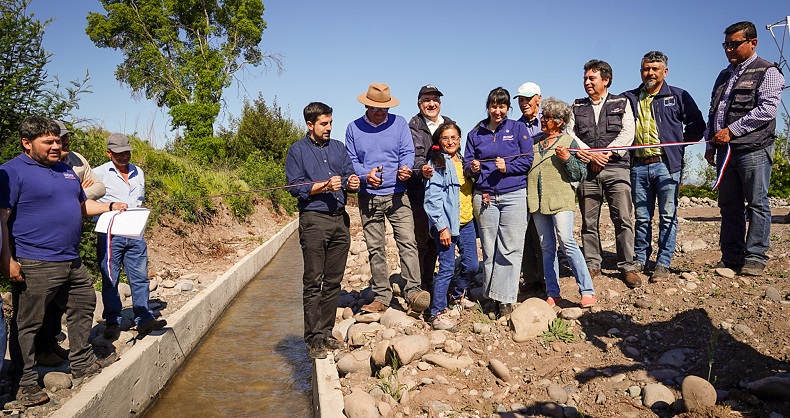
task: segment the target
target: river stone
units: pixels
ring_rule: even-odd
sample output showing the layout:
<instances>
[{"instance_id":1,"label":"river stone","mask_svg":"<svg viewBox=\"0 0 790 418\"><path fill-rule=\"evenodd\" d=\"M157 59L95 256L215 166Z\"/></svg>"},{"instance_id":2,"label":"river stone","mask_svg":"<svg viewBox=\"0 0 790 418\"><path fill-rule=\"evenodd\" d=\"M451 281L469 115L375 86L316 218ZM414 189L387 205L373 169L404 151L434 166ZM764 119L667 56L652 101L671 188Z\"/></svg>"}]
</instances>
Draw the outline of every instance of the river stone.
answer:
<instances>
[{"instance_id":1,"label":"river stone","mask_svg":"<svg viewBox=\"0 0 790 418\"><path fill-rule=\"evenodd\" d=\"M627 391L628 395L632 398L636 398L640 396L642 392L642 390L639 386L633 385L628 387Z\"/></svg>"},{"instance_id":2,"label":"river stone","mask_svg":"<svg viewBox=\"0 0 790 418\"><path fill-rule=\"evenodd\" d=\"M674 349L671 349L663 353L658 360L659 364L677 368L682 368L686 362L686 355L691 354L693 350L685 348L678 348Z\"/></svg>"},{"instance_id":3,"label":"river stone","mask_svg":"<svg viewBox=\"0 0 790 418\"><path fill-rule=\"evenodd\" d=\"M392 341L392 347L399 361L399 365L406 365L417 359L421 358L424 354L428 353L431 347L430 341L428 337L423 335L411 335L397 338Z\"/></svg>"},{"instance_id":4,"label":"river stone","mask_svg":"<svg viewBox=\"0 0 790 418\"><path fill-rule=\"evenodd\" d=\"M765 297L770 300L776 302L781 302L782 298L780 292L774 287L768 287L765 291Z\"/></svg>"},{"instance_id":5,"label":"river stone","mask_svg":"<svg viewBox=\"0 0 790 418\"><path fill-rule=\"evenodd\" d=\"M684 242L681 247L682 252L686 253L699 250L703 250L709 247L703 239L696 239L698 240L688 241Z\"/></svg>"},{"instance_id":6,"label":"river stone","mask_svg":"<svg viewBox=\"0 0 790 418\"><path fill-rule=\"evenodd\" d=\"M374 363L377 367L382 367L388 364L387 359L387 354L389 346L389 341L386 340L379 343L373 348L372 355L372 359Z\"/></svg>"},{"instance_id":7,"label":"river stone","mask_svg":"<svg viewBox=\"0 0 790 418\"><path fill-rule=\"evenodd\" d=\"M746 389L756 396L761 399L785 401L790 399L790 374L786 373L782 373L775 376L768 377L752 382L746 384Z\"/></svg>"},{"instance_id":8,"label":"river stone","mask_svg":"<svg viewBox=\"0 0 790 418\"><path fill-rule=\"evenodd\" d=\"M425 403L422 407L423 411L427 413L431 416L436 413L445 412L453 410L453 408L449 405L437 400L432 400Z\"/></svg>"},{"instance_id":9,"label":"river stone","mask_svg":"<svg viewBox=\"0 0 790 418\"><path fill-rule=\"evenodd\" d=\"M392 405L391 407L388 402L383 401L379 401L377 404L378 409L381 416L386 417L389 415L392 409Z\"/></svg>"},{"instance_id":10,"label":"river stone","mask_svg":"<svg viewBox=\"0 0 790 418\"><path fill-rule=\"evenodd\" d=\"M69 389L72 385L71 376L68 374L60 372L50 372L45 374L43 379L44 387L49 390L54 392L61 389Z\"/></svg>"},{"instance_id":11,"label":"river stone","mask_svg":"<svg viewBox=\"0 0 790 418\"><path fill-rule=\"evenodd\" d=\"M121 295L125 297L131 297L131 289L130 285L126 283L122 282L118 283L118 291L119 295Z\"/></svg>"},{"instance_id":12,"label":"river stone","mask_svg":"<svg viewBox=\"0 0 790 418\"><path fill-rule=\"evenodd\" d=\"M727 278L731 279L735 277L735 273L732 269L724 267L719 267L721 268L717 268L714 270L717 275Z\"/></svg>"},{"instance_id":13,"label":"river stone","mask_svg":"<svg viewBox=\"0 0 790 418\"><path fill-rule=\"evenodd\" d=\"M462 343L459 342L455 340L449 339L451 340L447 340L444 344L444 351L452 355L460 353L462 351L463 347Z\"/></svg>"},{"instance_id":14,"label":"river stone","mask_svg":"<svg viewBox=\"0 0 790 418\"><path fill-rule=\"evenodd\" d=\"M379 322L386 327L390 328L401 327L407 327L415 323L417 321L415 319L409 316L404 312L394 309L388 309L381 317Z\"/></svg>"},{"instance_id":15,"label":"river stone","mask_svg":"<svg viewBox=\"0 0 790 418\"><path fill-rule=\"evenodd\" d=\"M742 335L748 337L752 336L754 333L751 329L751 328L746 325L742 324L736 324L731 328L734 333Z\"/></svg>"},{"instance_id":16,"label":"river stone","mask_svg":"<svg viewBox=\"0 0 790 418\"><path fill-rule=\"evenodd\" d=\"M184 292L191 291L194 289L194 285L192 281L190 280L182 280L178 282L177 286L179 290Z\"/></svg>"},{"instance_id":17,"label":"river stone","mask_svg":"<svg viewBox=\"0 0 790 418\"><path fill-rule=\"evenodd\" d=\"M355 314L354 319L359 323L371 323L380 321L382 315L379 313L360 313L356 315Z\"/></svg>"},{"instance_id":18,"label":"river stone","mask_svg":"<svg viewBox=\"0 0 790 418\"><path fill-rule=\"evenodd\" d=\"M366 243L363 241L355 241L351 244L349 252L353 255L357 255L366 250Z\"/></svg>"},{"instance_id":19,"label":"river stone","mask_svg":"<svg viewBox=\"0 0 790 418\"><path fill-rule=\"evenodd\" d=\"M556 312L544 300L537 298L529 298L514 309L510 318L513 328L512 339L516 342L523 342L529 339L540 335L548 329L549 322L556 318Z\"/></svg>"},{"instance_id":20,"label":"river stone","mask_svg":"<svg viewBox=\"0 0 790 418\"><path fill-rule=\"evenodd\" d=\"M491 325L483 323L477 322L476 321L473 325L473 332L477 334L486 334L491 332Z\"/></svg>"},{"instance_id":21,"label":"river stone","mask_svg":"<svg viewBox=\"0 0 790 418\"><path fill-rule=\"evenodd\" d=\"M561 404L565 404L568 399L568 394L565 389L558 385L554 384L550 384L547 388L547 392L550 399Z\"/></svg>"},{"instance_id":22,"label":"river stone","mask_svg":"<svg viewBox=\"0 0 790 418\"><path fill-rule=\"evenodd\" d=\"M466 356L461 356L457 358L453 357L449 357L442 354L434 353L424 354L421 360L449 370L457 370L466 369L470 367L474 364L474 360L470 357Z\"/></svg>"},{"instance_id":23,"label":"river stone","mask_svg":"<svg viewBox=\"0 0 790 418\"><path fill-rule=\"evenodd\" d=\"M675 403L675 397L671 390L662 384L652 383L653 384L648 384L644 387L642 392L643 396L643 403L645 407L660 409L664 409Z\"/></svg>"},{"instance_id":24,"label":"river stone","mask_svg":"<svg viewBox=\"0 0 790 418\"><path fill-rule=\"evenodd\" d=\"M347 334L346 340L353 345L364 345L364 336L358 336L358 334L363 334L367 328L368 324L363 324L355 322L349 326L346 332ZM363 343L359 344L360 341L363 341Z\"/></svg>"},{"instance_id":25,"label":"river stone","mask_svg":"<svg viewBox=\"0 0 790 418\"><path fill-rule=\"evenodd\" d=\"M429 333L428 335L432 346L438 346L446 343L447 337L449 333L443 330L437 330Z\"/></svg>"},{"instance_id":26,"label":"river stone","mask_svg":"<svg viewBox=\"0 0 790 418\"><path fill-rule=\"evenodd\" d=\"M506 365L501 361L497 359L493 358L489 360L488 366L495 376L496 376L500 379L505 382L510 382L511 378L510 371Z\"/></svg>"},{"instance_id":27,"label":"river stone","mask_svg":"<svg viewBox=\"0 0 790 418\"><path fill-rule=\"evenodd\" d=\"M548 402L542 406L541 410L541 414L545 415L552 418L564 418L564 411L563 407L553 402Z\"/></svg>"},{"instance_id":28,"label":"river stone","mask_svg":"<svg viewBox=\"0 0 790 418\"><path fill-rule=\"evenodd\" d=\"M177 284L174 280L168 279L167 279L161 282L162 287L168 289L174 288Z\"/></svg>"},{"instance_id":29,"label":"river stone","mask_svg":"<svg viewBox=\"0 0 790 418\"><path fill-rule=\"evenodd\" d=\"M354 318L348 318L335 324L332 330L332 336L339 341L343 342L346 341L349 328L356 322Z\"/></svg>"},{"instance_id":30,"label":"river stone","mask_svg":"<svg viewBox=\"0 0 790 418\"><path fill-rule=\"evenodd\" d=\"M564 319L571 320L579 319L584 313L583 309L579 307L573 307L569 308L565 308L560 311L559 316Z\"/></svg>"},{"instance_id":31,"label":"river stone","mask_svg":"<svg viewBox=\"0 0 790 418\"><path fill-rule=\"evenodd\" d=\"M353 317L353 310L349 307L347 306L343 308L339 307L338 309L342 309L341 319L343 320L348 319Z\"/></svg>"},{"instance_id":32,"label":"river stone","mask_svg":"<svg viewBox=\"0 0 790 418\"><path fill-rule=\"evenodd\" d=\"M344 412L348 418L379 418L379 410L375 399L367 393L360 391L358 391L344 397Z\"/></svg>"},{"instance_id":33,"label":"river stone","mask_svg":"<svg viewBox=\"0 0 790 418\"><path fill-rule=\"evenodd\" d=\"M341 375L358 372L362 373L367 376L372 376L371 359L371 350L355 350L344 355L338 359L336 365L338 370Z\"/></svg>"},{"instance_id":34,"label":"river stone","mask_svg":"<svg viewBox=\"0 0 790 418\"><path fill-rule=\"evenodd\" d=\"M706 380L697 376L688 376L683 379L681 391L683 400L688 411L691 412L703 411L707 408L714 406L717 399L717 394L715 388Z\"/></svg>"}]
</instances>

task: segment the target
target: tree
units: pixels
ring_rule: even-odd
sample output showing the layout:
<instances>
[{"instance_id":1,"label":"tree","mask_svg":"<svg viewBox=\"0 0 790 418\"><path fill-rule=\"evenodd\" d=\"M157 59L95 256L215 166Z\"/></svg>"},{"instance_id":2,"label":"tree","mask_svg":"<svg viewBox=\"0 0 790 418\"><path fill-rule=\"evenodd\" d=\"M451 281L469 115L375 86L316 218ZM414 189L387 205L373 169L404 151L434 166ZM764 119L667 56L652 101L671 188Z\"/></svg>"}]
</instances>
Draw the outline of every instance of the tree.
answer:
<instances>
[{"instance_id":1,"label":"tree","mask_svg":"<svg viewBox=\"0 0 790 418\"><path fill-rule=\"evenodd\" d=\"M160 107L168 107L173 129L183 128L185 137L182 145L198 156L209 156L219 145L213 137L213 124L219 112L223 89L229 86L236 74L248 65L257 66L265 61L273 61L281 69L279 55L264 55L258 47L266 25L263 19L263 4L260 0L101 0L107 14L89 12L86 33L98 47L118 49L124 53L124 60L116 68L116 78L130 87L135 95L152 100Z\"/></svg>"}]
</instances>

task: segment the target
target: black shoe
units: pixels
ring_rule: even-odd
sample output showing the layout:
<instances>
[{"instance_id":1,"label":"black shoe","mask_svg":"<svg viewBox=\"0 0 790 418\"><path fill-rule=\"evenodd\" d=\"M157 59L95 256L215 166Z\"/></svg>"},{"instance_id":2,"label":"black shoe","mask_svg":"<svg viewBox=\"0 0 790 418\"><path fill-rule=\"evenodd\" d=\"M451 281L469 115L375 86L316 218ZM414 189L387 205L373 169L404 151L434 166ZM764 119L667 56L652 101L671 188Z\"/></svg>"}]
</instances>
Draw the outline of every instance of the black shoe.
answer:
<instances>
[{"instance_id":1,"label":"black shoe","mask_svg":"<svg viewBox=\"0 0 790 418\"><path fill-rule=\"evenodd\" d=\"M719 268L728 268L736 272L739 272L744 265L743 263L734 263L722 260L721 260L713 267L714 269Z\"/></svg>"},{"instance_id":2,"label":"black shoe","mask_svg":"<svg viewBox=\"0 0 790 418\"><path fill-rule=\"evenodd\" d=\"M512 314L513 310L513 304L509 303L499 303L498 309L499 317L501 318L505 317L509 317Z\"/></svg>"},{"instance_id":3,"label":"black shoe","mask_svg":"<svg viewBox=\"0 0 790 418\"><path fill-rule=\"evenodd\" d=\"M107 323L103 333L104 338L109 340L113 340L117 339L120 335L120 325L117 323Z\"/></svg>"},{"instance_id":4,"label":"black shoe","mask_svg":"<svg viewBox=\"0 0 790 418\"><path fill-rule=\"evenodd\" d=\"M37 384L31 384L33 385L22 386L17 390L16 400L26 407L30 407L42 404L48 402L50 399L44 390Z\"/></svg>"},{"instance_id":5,"label":"black shoe","mask_svg":"<svg viewBox=\"0 0 790 418\"><path fill-rule=\"evenodd\" d=\"M323 343L326 349L331 350L336 350L344 348L344 347L343 343L333 337L328 337L324 339Z\"/></svg>"},{"instance_id":6,"label":"black shoe","mask_svg":"<svg viewBox=\"0 0 790 418\"><path fill-rule=\"evenodd\" d=\"M747 276L754 276L758 277L762 275L766 265L763 264L757 261L751 260L747 260L743 266L740 270L739 274Z\"/></svg>"},{"instance_id":7,"label":"black shoe","mask_svg":"<svg viewBox=\"0 0 790 418\"><path fill-rule=\"evenodd\" d=\"M161 329L167 325L167 321L163 319L153 319L153 320L137 326L138 335L146 335L153 331Z\"/></svg>"},{"instance_id":8,"label":"black shoe","mask_svg":"<svg viewBox=\"0 0 790 418\"><path fill-rule=\"evenodd\" d=\"M117 352L112 352L107 357L99 358L87 367L82 369L72 370L72 382L73 386L77 386L83 382L87 378L99 373L104 368L114 363L118 358Z\"/></svg>"},{"instance_id":9,"label":"black shoe","mask_svg":"<svg viewBox=\"0 0 790 418\"><path fill-rule=\"evenodd\" d=\"M314 338L307 343L307 349L309 357L316 359L325 359L327 356L327 350L324 344L324 340L320 338Z\"/></svg>"}]
</instances>

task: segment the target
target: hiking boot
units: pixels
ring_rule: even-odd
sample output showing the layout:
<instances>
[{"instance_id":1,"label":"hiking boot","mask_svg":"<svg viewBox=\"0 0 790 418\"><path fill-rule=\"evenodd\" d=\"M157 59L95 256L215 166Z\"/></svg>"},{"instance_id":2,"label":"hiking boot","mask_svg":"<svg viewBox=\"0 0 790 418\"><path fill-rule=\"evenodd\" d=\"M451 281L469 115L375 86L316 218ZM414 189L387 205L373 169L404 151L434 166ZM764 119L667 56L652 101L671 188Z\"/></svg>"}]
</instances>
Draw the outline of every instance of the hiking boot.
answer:
<instances>
[{"instance_id":1,"label":"hiking boot","mask_svg":"<svg viewBox=\"0 0 790 418\"><path fill-rule=\"evenodd\" d=\"M455 321L450 318L446 311L442 311L432 318L430 322L433 330L445 330L450 331L455 329L456 325Z\"/></svg>"},{"instance_id":2,"label":"hiking boot","mask_svg":"<svg viewBox=\"0 0 790 418\"><path fill-rule=\"evenodd\" d=\"M430 305L430 293L424 290L419 290L411 295L408 299L408 303L410 311L418 312L422 312L427 309Z\"/></svg>"},{"instance_id":3,"label":"hiking boot","mask_svg":"<svg viewBox=\"0 0 790 418\"><path fill-rule=\"evenodd\" d=\"M54 353L50 351L40 353L35 353L35 361L37 365L45 367L55 367L59 366L64 363L64 359Z\"/></svg>"},{"instance_id":4,"label":"hiking boot","mask_svg":"<svg viewBox=\"0 0 790 418\"><path fill-rule=\"evenodd\" d=\"M118 359L118 355L116 352L112 352L107 356L103 358L99 358L87 367L82 369L72 369L72 382L73 386L78 386L86 379L99 373L104 368L114 363Z\"/></svg>"},{"instance_id":5,"label":"hiking boot","mask_svg":"<svg viewBox=\"0 0 790 418\"><path fill-rule=\"evenodd\" d=\"M580 306L583 308L589 308L595 305L596 303L596 299L594 295L588 294L586 294L581 296Z\"/></svg>"},{"instance_id":6,"label":"hiking boot","mask_svg":"<svg viewBox=\"0 0 790 418\"><path fill-rule=\"evenodd\" d=\"M762 276L764 270L766 265L754 260L747 260L743 266L740 270L739 274L747 276Z\"/></svg>"},{"instance_id":7,"label":"hiking boot","mask_svg":"<svg viewBox=\"0 0 790 418\"><path fill-rule=\"evenodd\" d=\"M623 280L627 287L634 288L638 287L642 285L642 280L640 275L637 270L631 270L623 273Z\"/></svg>"},{"instance_id":8,"label":"hiking boot","mask_svg":"<svg viewBox=\"0 0 790 418\"><path fill-rule=\"evenodd\" d=\"M460 311L468 309L473 309L477 307L477 304L464 296L457 299L451 299L450 303L453 308Z\"/></svg>"},{"instance_id":9,"label":"hiking boot","mask_svg":"<svg viewBox=\"0 0 790 418\"><path fill-rule=\"evenodd\" d=\"M659 282L665 281L671 277L671 273L668 267L660 265L656 265L656 266L650 278L650 282L654 283Z\"/></svg>"},{"instance_id":10,"label":"hiking boot","mask_svg":"<svg viewBox=\"0 0 790 418\"><path fill-rule=\"evenodd\" d=\"M372 313L382 313L386 311L389 307L381 302L375 300L371 303L366 305L361 306L361 311Z\"/></svg>"},{"instance_id":11,"label":"hiking boot","mask_svg":"<svg viewBox=\"0 0 790 418\"><path fill-rule=\"evenodd\" d=\"M109 340L113 340L117 339L120 335L120 325L117 323L107 323L103 333L104 338Z\"/></svg>"},{"instance_id":12,"label":"hiking boot","mask_svg":"<svg viewBox=\"0 0 790 418\"><path fill-rule=\"evenodd\" d=\"M596 278L601 274L601 270L599 269L589 269L588 268L591 279L595 279Z\"/></svg>"},{"instance_id":13,"label":"hiking boot","mask_svg":"<svg viewBox=\"0 0 790 418\"><path fill-rule=\"evenodd\" d=\"M139 326L137 326L138 336L146 335L153 331L161 329L167 325L167 321L163 319L154 319Z\"/></svg>"},{"instance_id":14,"label":"hiking boot","mask_svg":"<svg viewBox=\"0 0 790 418\"><path fill-rule=\"evenodd\" d=\"M338 340L333 337L326 337L323 342L326 349L333 350L338 350L344 348L344 344Z\"/></svg>"},{"instance_id":15,"label":"hiking boot","mask_svg":"<svg viewBox=\"0 0 790 418\"><path fill-rule=\"evenodd\" d=\"M313 359L325 359L327 356L327 352L326 348L324 344L324 340L320 338L314 338L307 343L307 349L309 357Z\"/></svg>"},{"instance_id":16,"label":"hiking boot","mask_svg":"<svg viewBox=\"0 0 790 418\"><path fill-rule=\"evenodd\" d=\"M18 390L16 396L16 400L26 407L30 407L46 403L50 400L46 392L37 384L33 384L31 385L21 386Z\"/></svg>"}]
</instances>

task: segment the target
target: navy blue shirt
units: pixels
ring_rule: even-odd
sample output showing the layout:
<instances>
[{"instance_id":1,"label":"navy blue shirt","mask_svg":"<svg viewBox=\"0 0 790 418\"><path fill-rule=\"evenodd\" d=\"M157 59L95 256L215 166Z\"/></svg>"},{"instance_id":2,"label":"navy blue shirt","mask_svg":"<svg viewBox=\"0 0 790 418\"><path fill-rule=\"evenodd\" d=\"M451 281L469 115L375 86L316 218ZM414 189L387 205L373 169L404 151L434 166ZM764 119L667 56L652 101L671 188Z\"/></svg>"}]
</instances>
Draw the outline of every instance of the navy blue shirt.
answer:
<instances>
[{"instance_id":1,"label":"navy blue shirt","mask_svg":"<svg viewBox=\"0 0 790 418\"><path fill-rule=\"evenodd\" d=\"M82 224L82 212L81 203L86 200L79 178L67 164L59 162L49 167L40 164L25 154L20 155L0 166L0 207L11 210L8 225L15 258L26 258L43 261L69 261L78 258Z\"/></svg>"},{"instance_id":2,"label":"navy blue shirt","mask_svg":"<svg viewBox=\"0 0 790 418\"><path fill-rule=\"evenodd\" d=\"M303 211L334 212L344 208L346 201L346 188L348 177L354 173L353 165L344 145L339 141L331 139L321 145L308 136L292 144L288 151L285 166L288 185L316 181L325 181L334 176L341 176L343 187L340 191L318 193L312 196L309 194L314 184L296 185L289 188L289 192L298 199L298 208Z\"/></svg>"}]
</instances>

